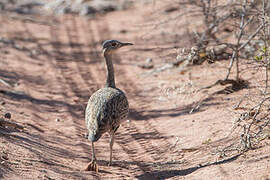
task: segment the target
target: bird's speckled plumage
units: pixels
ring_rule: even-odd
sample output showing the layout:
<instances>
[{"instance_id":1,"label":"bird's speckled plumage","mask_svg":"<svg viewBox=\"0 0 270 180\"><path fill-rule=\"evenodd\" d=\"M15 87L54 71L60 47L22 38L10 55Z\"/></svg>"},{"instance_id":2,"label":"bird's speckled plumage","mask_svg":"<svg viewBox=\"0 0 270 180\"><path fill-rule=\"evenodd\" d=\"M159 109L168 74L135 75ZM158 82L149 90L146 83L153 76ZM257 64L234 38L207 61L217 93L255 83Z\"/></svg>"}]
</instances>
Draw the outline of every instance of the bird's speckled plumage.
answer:
<instances>
[{"instance_id":1,"label":"bird's speckled plumage","mask_svg":"<svg viewBox=\"0 0 270 180\"><path fill-rule=\"evenodd\" d=\"M124 93L120 89L116 88L109 87L105 87L95 92L90 98L87 106L85 115L86 119L86 125L89 132L88 137L89 140L95 142L101 137L103 133L107 132L111 133L112 131L115 132L118 128L120 124L121 120L125 119L127 116L129 111L129 107L127 99Z\"/></svg>"},{"instance_id":2,"label":"bird's speckled plumage","mask_svg":"<svg viewBox=\"0 0 270 180\"><path fill-rule=\"evenodd\" d=\"M110 136L110 165L112 162L112 151L114 140L114 135L116 131L119 127L122 120L128 116L129 108L128 101L123 91L117 88L116 87L114 77L114 71L112 62L111 57L114 52L118 49L124 46L133 45L130 43L123 43L116 40L108 40L103 43L103 54L106 62L107 70L107 80L104 88L100 89L93 94L92 95L89 100L87 106L85 113L85 118L86 124L88 131L88 138L92 143L92 160L87 166L86 170L98 170L96 162L94 147L94 142L98 141L101 136L106 132L109 132Z\"/></svg>"}]
</instances>

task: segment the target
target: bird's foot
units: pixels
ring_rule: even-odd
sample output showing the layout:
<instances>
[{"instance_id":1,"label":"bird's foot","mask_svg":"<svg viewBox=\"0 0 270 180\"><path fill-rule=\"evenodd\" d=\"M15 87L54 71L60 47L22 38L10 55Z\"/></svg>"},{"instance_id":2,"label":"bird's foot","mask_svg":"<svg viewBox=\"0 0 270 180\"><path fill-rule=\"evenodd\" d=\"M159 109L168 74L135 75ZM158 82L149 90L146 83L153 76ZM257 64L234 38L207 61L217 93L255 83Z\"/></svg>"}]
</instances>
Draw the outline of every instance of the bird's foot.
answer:
<instances>
[{"instance_id":1,"label":"bird's foot","mask_svg":"<svg viewBox=\"0 0 270 180\"><path fill-rule=\"evenodd\" d=\"M98 166L96 162L97 161L91 161L87 166L85 169L85 171L94 171L98 173Z\"/></svg>"}]
</instances>

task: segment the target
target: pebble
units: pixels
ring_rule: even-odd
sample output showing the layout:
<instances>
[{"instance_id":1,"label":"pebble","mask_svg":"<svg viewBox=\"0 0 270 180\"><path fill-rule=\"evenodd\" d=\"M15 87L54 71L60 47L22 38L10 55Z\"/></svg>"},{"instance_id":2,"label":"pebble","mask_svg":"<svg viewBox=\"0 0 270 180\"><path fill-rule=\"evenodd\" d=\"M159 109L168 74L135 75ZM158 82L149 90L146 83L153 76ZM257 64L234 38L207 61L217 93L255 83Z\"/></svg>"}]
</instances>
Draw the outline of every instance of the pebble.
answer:
<instances>
[{"instance_id":1,"label":"pebble","mask_svg":"<svg viewBox=\"0 0 270 180\"><path fill-rule=\"evenodd\" d=\"M88 139L88 133L85 133L84 136L85 139Z\"/></svg>"},{"instance_id":2,"label":"pebble","mask_svg":"<svg viewBox=\"0 0 270 180\"><path fill-rule=\"evenodd\" d=\"M9 113L5 113L4 117L7 119L11 119L11 113L7 112Z\"/></svg>"},{"instance_id":3,"label":"pebble","mask_svg":"<svg viewBox=\"0 0 270 180\"><path fill-rule=\"evenodd\" d=\"M138 66L144 69L152 69L154 67L152 58L148 58L146 59L144 64L139 64Z\"/></svg>"},{"instance_id":4,"label":"pebble","mask_svg":"<svg viewBox=\"0 0 270 180\"><path fill-rule=\"evenodd\" d=\"M152 63L153 62L152 58L147 58L146 61L146 63Z\"/></svg>"},{"instance_id":5,"label":"pebble","mask_svg":"<svg viewBox=\"0 0 270 180\"><path fill-rule=\"evenodd\" d=\"M121 32L120 33L126 34L127 32L127 30L123 29L119 31Z\"/></svg>"},{"instance_id":6,"label":"pebble","mask_svg":"<svg viewBox=\"0 0 270 180\"><path fill-rule=\"evenodd\" d=\"M1 159L5 160L9 160L8 159L7 155L3 155L2 154Z\"/></svg>"},{"instance_id":7,"label":"pebble","mask_svg":"<svg viewBox=\"0 0 270 180\"><path fill-rule=\"evenodd\" d=\"M56 118L56 122L60 122L60 119L58 118Z\"/></svg>"}]
</instances>

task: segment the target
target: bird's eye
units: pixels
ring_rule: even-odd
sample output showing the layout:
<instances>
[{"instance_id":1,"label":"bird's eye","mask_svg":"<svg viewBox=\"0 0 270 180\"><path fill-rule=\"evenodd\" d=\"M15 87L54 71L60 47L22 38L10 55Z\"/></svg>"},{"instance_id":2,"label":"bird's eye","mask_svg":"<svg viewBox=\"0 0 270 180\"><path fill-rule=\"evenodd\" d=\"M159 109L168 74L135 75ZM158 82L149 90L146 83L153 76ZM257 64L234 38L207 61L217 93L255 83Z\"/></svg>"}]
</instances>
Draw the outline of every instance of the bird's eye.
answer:
<instances>
[{"instance_id":1,"label":"bird's eye","mask_svg":"<svg viewBox=\"0 0 270 180\"><path fill-rule=\"evenodd\" d=\"M116 45L116 43L112 43L112 46L115 47Z\"/></svg>"}]
</instances>

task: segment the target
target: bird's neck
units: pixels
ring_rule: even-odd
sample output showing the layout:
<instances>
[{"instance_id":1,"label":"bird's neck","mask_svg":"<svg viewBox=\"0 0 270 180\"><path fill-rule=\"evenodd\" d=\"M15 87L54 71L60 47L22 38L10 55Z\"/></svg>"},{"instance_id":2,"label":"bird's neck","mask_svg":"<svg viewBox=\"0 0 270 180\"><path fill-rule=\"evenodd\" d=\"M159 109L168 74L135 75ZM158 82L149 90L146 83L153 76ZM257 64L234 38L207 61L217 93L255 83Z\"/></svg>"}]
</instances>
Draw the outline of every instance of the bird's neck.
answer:
<instances>
[{"instance_id":1,"label":"bird's neck","mask_svg":"<svg viewBox=\"0 0 270 180\"><path fill-rule=\"evenodd\" d=\"M104 54L105 59L107 67L107 76L106 87L111 87L115 88L116 86L115 87L114 71L113 64L111 58L112 55L109 53L105 51L103 54Z\"/></svg>"}]
</instances>

